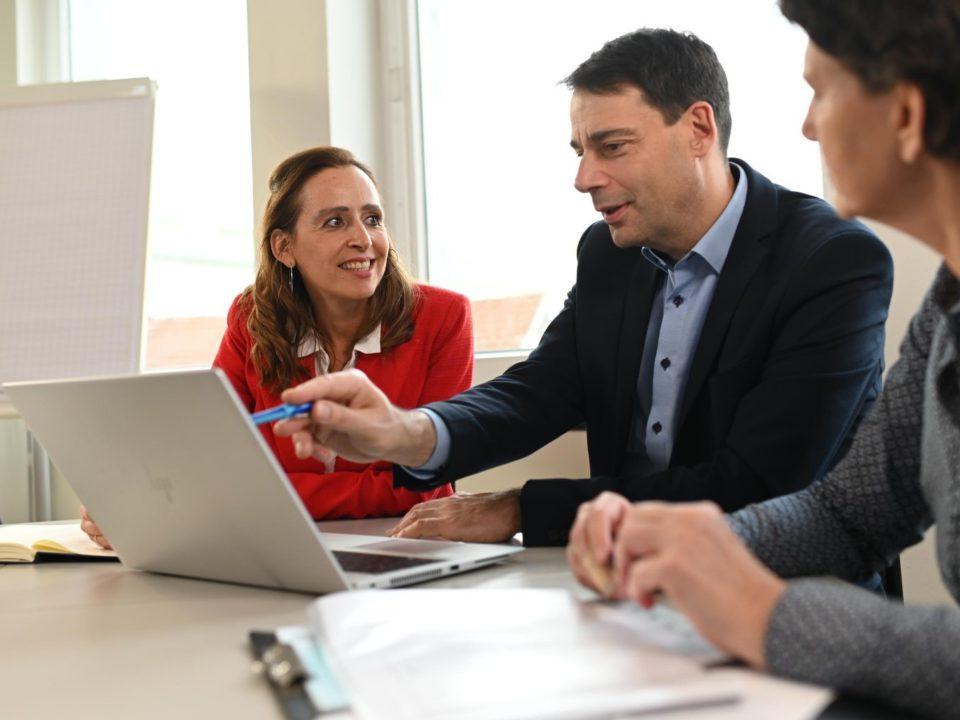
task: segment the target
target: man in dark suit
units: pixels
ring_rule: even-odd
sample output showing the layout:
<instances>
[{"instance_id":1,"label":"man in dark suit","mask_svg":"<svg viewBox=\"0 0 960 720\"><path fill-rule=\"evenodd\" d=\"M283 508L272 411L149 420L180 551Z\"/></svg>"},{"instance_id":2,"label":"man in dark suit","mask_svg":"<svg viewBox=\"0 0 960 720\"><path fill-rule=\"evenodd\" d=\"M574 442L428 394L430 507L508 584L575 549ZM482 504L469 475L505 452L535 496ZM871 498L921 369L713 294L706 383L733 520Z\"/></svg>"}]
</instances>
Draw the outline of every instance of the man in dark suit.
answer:
<instances>
[{"instance_id":1,"label":"man in dark suit","mask_svg":"<svg viewBox=\"0 0 960 720\"><path fill-rule=\"evenodd\" d=\"M415 506L394 530L395 534L499 542L522 530L526 545L564 544L579 505L608 489L634 500L714 500L726 511L800 489L822 476L843 454L848 439L878 393L881 380L884 325L892 286L892 264L886 248L862 225L840 219L824 201L777 187L743 161L725 157L731 124L725 75L711 47L692 36L664 30L639 30L608 43L569 76L573 147L581 159L575 186L590 195L604 219L586 230L579 243L577 283L531 356L497 378L446 401L411 411L394 408L362 374L347 373L318 378L286 392L286 402L315 401L311 416L278 424L277 434L293 436L299 454L323 456L327 448L358 461L381 458L396 462L395 482L414 489L444 483L525 456L573 427L587 425L591 479L530 480L520 490L457 496Z\"/></svg>"}]
</instances>

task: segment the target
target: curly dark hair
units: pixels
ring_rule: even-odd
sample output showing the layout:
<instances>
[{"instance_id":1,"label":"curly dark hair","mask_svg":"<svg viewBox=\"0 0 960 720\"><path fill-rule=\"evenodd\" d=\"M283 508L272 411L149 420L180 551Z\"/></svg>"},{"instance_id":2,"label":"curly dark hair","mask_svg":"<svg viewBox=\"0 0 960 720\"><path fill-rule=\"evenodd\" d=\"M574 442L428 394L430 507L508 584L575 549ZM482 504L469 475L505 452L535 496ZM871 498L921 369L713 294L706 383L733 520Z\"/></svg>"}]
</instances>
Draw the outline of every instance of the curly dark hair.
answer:
<instances>
[{"instance_id":1,"label":"curly dark hair","mask_svg":"<svg viewBox=\"0 0 960 720\"><path fill-rule=\"evenodd\" d=\"M784 16L805 30L810 40L853 72L869 92L885 92L900 80L915 83L923 93L926 105L924 140L932 155L960 161L960 2L956 0L780 0L780 7Z\"/></svg>"}]
</instances>

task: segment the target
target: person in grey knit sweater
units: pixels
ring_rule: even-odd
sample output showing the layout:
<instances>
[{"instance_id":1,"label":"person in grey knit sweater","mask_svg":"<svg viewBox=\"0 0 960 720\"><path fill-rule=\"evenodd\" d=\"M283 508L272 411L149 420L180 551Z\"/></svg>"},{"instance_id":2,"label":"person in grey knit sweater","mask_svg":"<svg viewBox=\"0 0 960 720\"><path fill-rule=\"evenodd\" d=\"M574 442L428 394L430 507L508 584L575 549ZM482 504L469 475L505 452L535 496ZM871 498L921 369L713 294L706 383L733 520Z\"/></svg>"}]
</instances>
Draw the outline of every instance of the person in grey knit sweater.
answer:
<instances>
[{"instance_id":1,"label":"person in grey knit sweater","mask_svg":"<svg viewBox=\"0 0 960 720\"><path fill-rule=\"evenodd\" d=\"M803 491L754 505L726 518L714 504L631 503L609 492L581 508L568 545L568 561L581 582L603 593L651 605L662 593L720 648L774 674L835 687L935 717L960 717L960 610L954 607L907 606L890 602L841 580L862 580L937 525L937 553L941 574L954 599L960 601L960 139L960 0L781 0L781 10L810 35L804 75L815 92L802 130L809 139L819 140L841 216L870 216L906 231L941 255L945 260L902 342L899 360L889 371L882 394L858 430L847 456L823 479Z\"/></svg>"}]
</instances>

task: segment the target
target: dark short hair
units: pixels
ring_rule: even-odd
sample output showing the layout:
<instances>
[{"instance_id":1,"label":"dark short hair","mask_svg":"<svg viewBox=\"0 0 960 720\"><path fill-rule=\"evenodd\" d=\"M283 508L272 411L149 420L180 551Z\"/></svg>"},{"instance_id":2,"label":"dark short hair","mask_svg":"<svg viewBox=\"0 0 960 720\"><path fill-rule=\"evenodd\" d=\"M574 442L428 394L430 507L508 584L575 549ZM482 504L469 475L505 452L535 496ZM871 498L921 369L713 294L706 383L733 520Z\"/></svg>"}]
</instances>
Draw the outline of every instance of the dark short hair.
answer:
<instances>
[{"instance_id":1,"label":"dark short hair","mask_svg":"<svg viewBox=\"0 0 960 720\"><path fill-rule=\"evenodd\" d=\"M674 124L693 103L703 100L711 105L716 119L721 150L726 153L732 126L726 75L712 47L692 34L665 29L643 28L610 41L584 61L563 81L569 88L598 94L615 93L624 85L634 85L642 91L646 101L660 112L667 124Z\"/></svg>"},{"instance_id":2,"label":"dark short hair","mask_svg":"<svg viewBox=\"0 0 960 720\"><path fill-rule=\"evenodd\" d=\"M780 0L781 11L790 20L803 28L814 43L854 73L869 92L884 92L901 80L916 83L923 93L926 102L924 134L925 143L932 154L960 161L960 3L955 0Z\"/></svg>"}]
</instances>

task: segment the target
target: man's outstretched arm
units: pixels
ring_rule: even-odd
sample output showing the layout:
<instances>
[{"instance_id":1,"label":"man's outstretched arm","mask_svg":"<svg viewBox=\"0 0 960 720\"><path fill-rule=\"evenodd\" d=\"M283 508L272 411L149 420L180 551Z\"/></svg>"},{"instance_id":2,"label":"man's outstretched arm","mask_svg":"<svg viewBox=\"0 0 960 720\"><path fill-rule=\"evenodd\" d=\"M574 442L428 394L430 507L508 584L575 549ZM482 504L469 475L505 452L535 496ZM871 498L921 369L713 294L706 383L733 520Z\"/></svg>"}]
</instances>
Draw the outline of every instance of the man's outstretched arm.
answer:
<instances>
[{"instance_id":1,"label":"man's outstretched arm","mask_svg":"<svg viewBox=\"0 0 960 720\"><path fill-rule=\"evenodd\" d=\"M423 464L432 454L436 438L433 424L423 412L398 408L360 371L354 369L318 377L283 392L282 399L289 404L314 403L309 415L278 422L274 428L276 435L292 437L298 457L325 460L333 453L355 462L362 463L384 460L404 465L417 466Z\"/></svg>"}]
</instances>

